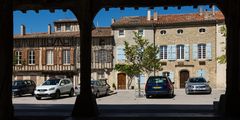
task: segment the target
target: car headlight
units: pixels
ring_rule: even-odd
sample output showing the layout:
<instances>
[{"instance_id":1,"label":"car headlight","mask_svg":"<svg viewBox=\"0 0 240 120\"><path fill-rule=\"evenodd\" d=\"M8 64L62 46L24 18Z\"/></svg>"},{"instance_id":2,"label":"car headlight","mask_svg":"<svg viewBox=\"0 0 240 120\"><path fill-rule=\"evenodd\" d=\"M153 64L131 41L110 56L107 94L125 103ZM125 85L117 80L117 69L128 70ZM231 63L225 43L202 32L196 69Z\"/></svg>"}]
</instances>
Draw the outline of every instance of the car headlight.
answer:
<instances>
[{"instance_id":1,"label":"car headlight","mask_svg":"<svg viewBox=\"0 0 240 120\"><path fill-rule=\"evenodd\" d=\"M53 87L48 90L50 91L55 89L55 87L54 87Z\"/></svg>"}]
</instances>

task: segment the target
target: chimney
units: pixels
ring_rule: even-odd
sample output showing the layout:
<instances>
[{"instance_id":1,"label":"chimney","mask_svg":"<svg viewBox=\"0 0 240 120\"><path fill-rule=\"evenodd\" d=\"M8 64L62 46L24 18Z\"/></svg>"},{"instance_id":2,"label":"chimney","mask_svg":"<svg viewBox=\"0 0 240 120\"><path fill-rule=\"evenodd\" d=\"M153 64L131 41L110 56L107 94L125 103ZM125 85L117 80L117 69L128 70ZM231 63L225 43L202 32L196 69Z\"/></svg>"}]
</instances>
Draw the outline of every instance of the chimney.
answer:
<instances>
[{"instance_id":1,"label":"chimney","mask_svg":"<svg viewBox=\"0 0 240 120\"><path fill-rule=\"evenodd\" d=\"M212 15L215 15L215 6L213 4L212 9Z\"/></svg>"},{"instance_id":2,"label":"chimney","mask_svg":"<svg viewBox=\"0 0 240 120\"><path fill-rule=\"evenodd\" d=\"M51 24L48 24L48 34L51 34Z\"/></svg>"},{"instance_id":3,"label":"chimney","mask_svg":"<svg viewBox=\"0 0 240 120\"><path fill-rule=\"evenodd\" d=\"M154 12L153 19L156 20L158 20L158 14L155 10Z\"/></svg>"},{"instance_id":4,"label":"chimney","mask_svg":"<svg viewBox=\"0 0 240 120\"><path fill-rule=\"evenodd\" d=\"M111 24L115 23L115 19L112 17L111 23L113 23Z\"/></svg>"},{"instance_id":5,"label":"chimney","mask_svg":"<svg viewBox=\"0 0 240 120\"><path fill-rule=\"evenodd\" d=\"M201 16L203 13L202 7L200 5L199 10L199 15Z\"/></svg>"},{"instance_id":6,"label":"chimney","mask_svg":"<svg viewBox=\"0 0 240 120\"><path fill-rule=\"evenodd\" d=\"M21 34L22 36L26 34L26 30L25 25L22 24L21 27Z\"/></svg>"},{"instance_id":7,"label":"chimney","mask_svg":"<svg viewBox=\"0 0 240 120\"><path fill-rule=\"evenodd\" d=\"M150 21L151 19L151 13L150 9L148 9L147 14L147 20Z\"/></svg>"}]
</instances>

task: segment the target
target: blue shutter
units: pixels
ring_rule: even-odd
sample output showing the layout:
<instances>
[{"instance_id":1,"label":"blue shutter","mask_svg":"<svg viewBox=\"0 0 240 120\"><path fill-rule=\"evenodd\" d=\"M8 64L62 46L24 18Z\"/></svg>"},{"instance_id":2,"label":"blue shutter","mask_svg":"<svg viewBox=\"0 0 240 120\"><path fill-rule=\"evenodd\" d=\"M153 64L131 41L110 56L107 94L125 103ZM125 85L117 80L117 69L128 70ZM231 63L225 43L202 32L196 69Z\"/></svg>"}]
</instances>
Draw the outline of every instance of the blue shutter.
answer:
<instances>
[{"instance_id":1,"label":"blue shutter","mask_svg":"<svg viewBox=\"0 0 240 120\"><path fill-rule=\"evenodd\" d=\"M176 60L176 45L172 45L172 60Z\"/></svg>"},{"instance_id":2,"label":"blue shutter","mask_svg":"<svg viewBox=\"0 0 240 120\"><path fill-rule=\"evenodd\" d=\"M189 44L185 44L187 45L184 45L184 58L185 60L189 60Z\"/></svg>"},{"instance_id":3,"label":"blue shutter","mask_svg":"<svg viewBox=\"0 0 240 120\"><path fill-rule=\"evenodd\" d=\"M145 83L145 77L142 73L140 76L140 83Z\"/></svg>"},{"instance_id":4,"label":"blue shutter","mask_svg":"<svg viewBox=\"0 0 240 120\"><path fill-rule=\"evenodd\" d=\"M211 50L211 43L208 43L206 46L206 58L210 60L212 59Z\"/></svg>"},{"instance_id":5,"label":"blue shutter","mask_svg":"<svg viewBox=\"0 0 240 120\"><path fill-rule=\"evenodd\" d=\"M197 44L193 44L193 60L196 60L198 56L198 50L197 52L198 48Z\"/></svg>"},{"instance_id":6,"label":"blue shutter","mask_svg":"<svg viewBox=\"0 0 240 120\"><path fill-rule=\"evenodd\" d=\"M118 46L117 49L117 60L122 61L126 60L124 48L123 46Z\"/></svg>"},{"instance_id":7,"label":"blue shutter","mask_svg":"<svg viewBox=\"0 0 240 120\"><path fill-rule=\"evenodd\" d=\"M172 56L171 51L172 51L172 47L173 46L169 45L167 47L167 58L168 60L172 60Z\"/></svg>"},{"instance_id":8,"label":"blue shutter","mask_svg":"<svg viewBox=\"0 0 240 120\"><path fill-rule=\"evenodd\" d=\"M174 72L170 72L169 75L169 77L173 83L175 81L174 78Z\"/></svg>"}]
</instances>

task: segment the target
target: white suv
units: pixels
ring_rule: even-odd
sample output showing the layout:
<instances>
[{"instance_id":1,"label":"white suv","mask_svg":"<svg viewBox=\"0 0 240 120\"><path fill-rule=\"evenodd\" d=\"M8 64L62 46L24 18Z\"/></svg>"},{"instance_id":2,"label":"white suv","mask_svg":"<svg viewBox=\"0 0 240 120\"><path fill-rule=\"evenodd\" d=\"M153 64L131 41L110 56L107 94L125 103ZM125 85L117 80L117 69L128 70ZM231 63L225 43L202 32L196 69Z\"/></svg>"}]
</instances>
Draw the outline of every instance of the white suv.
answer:
<instances>
[{"instance_id":1,"label":"white suv","mask_svg":"<svg viewBox=\"0 0 240 120\"><path fill-rule=\"evenodd\" d=\"M72 81L70 79L66 78L61 79L57 78L50 78L41 85L37 87L36 88L34 92L35 96L36 99L39 100L43 97L49 97L58 98L63 94L69 94L70 97L74 96L74 91Z\"/></svg>"}]
</instances>

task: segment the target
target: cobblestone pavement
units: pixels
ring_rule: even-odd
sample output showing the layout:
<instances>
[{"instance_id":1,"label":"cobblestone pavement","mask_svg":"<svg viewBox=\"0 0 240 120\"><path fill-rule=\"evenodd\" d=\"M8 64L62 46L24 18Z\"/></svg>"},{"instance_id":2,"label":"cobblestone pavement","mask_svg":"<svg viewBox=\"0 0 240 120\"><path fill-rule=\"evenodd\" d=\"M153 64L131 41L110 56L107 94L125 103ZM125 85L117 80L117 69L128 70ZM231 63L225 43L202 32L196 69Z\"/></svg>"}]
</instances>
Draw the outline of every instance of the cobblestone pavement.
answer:
<instances>
[{"instance_id":1,"label":"cobblestone pavement","mask_svg":"<svg viewBox=\"0 0 240 120\"><path fill-rule=\"evenodd\" d=\"M132 90L120 90L114 91L111 95L98 98L97 99L97 103L100 104L197 104L201 105L206 104L213 104L213 101L219 101L220 95L224 94L225 90L218 90L214 89L212 93L213 94L205 94L187 95L185 94L184 89L176 89L175 92L175 96L172 98L166 98L162 97L160 98L156 98L146 99L143 92L139 95L138 91ZM62 96L60 99L44 98L41 100L36 100L34 96L26 95L22 97L14 97L13 100L13 104L74 104L76 99L76 97L74 97Z\"/></svg>"}]
</instances>

